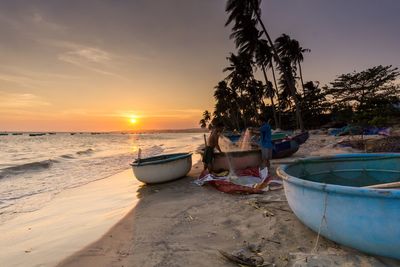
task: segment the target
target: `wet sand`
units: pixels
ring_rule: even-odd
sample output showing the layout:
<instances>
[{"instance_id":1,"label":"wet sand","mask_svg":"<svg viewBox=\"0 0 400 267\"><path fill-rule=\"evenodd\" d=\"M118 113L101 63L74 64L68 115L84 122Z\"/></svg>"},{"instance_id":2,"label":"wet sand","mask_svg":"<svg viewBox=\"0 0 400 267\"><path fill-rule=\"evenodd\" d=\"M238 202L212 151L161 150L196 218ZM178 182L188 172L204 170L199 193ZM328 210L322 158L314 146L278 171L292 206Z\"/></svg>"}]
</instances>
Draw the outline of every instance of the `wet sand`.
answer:
<instances>
[{"instance_id":1,"label":"wet sand","mask_svg":"<svg viewBox=\"0 0 400 267\"><path fill-rule=\"evenodd\" d=\"M91 243L97 240L131 210L137 202L136 193L139 184L133 177L131 169L116 175L81 186L63 191L41 209L22 214L0 225L0 266L54 266L61 260Z\"/></svg>"},{"instance_id":2,"label":"wet sand","mask_svg":"<svg viewBox=\"0 0 400 267\"><path fill-rule=\"evenodd\" d=\"M192 183L193 179L198 176L201 167L198 163L192 170L188 177L169 183L141 187L138 192L139 202L135 208L99 240L62 261L58 266L202 266L238 266L222 258L218 250L231 252L248 247L248 243L259 244L262 239L266 240L261 249L261 254L265 261L273 263L277 266L329 266L400 266L398 261L374 257L339 245L322 237L317 241L317 234L306 227L294 216L286 202L283 190L268 192L262 195L233 195L222 193L209 186L200 187ZM308 146L303 146L296 156L349 152L347 148L341 149L330 147L329 142L333 142L335 138L322 136L311 136ZM308 263L303 259L311 253L312 257L308 257ZM277 162L273 162L273 169L277 167Z\"/></svg>"}]
</instances>

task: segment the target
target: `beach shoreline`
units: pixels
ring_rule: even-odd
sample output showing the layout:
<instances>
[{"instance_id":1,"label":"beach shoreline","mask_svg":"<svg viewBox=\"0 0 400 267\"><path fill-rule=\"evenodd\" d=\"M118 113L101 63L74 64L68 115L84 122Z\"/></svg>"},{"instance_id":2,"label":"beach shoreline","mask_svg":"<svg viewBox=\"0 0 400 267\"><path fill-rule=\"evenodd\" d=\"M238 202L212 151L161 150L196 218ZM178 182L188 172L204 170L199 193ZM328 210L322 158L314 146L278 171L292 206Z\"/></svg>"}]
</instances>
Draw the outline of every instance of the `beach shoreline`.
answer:
<instances>
[{"instance_id":1,"label":"beach shoreline","mask_svg":"<svg viewBox=\"0 0 400 267\"><path fill-rule=\"evenodd\" d=\"M106 178L94 181L84 185L66 190L62 192L40 209L30 212L24 213L1 224L0 229L2 236L0 240L0 266L54 266L59 261L98 239L130 211L137 201L136 194L139 183L133 177L131 169L126 170Z\"/></svg>"},{"instance_id":2,"label":"beach shoreline","mask_svg":"<svg viewBox=\"0 0 400 267\"><path fill-rule=\"evenodd\" d=\"M139 202L128 214L97 241L60 262L57 266L61 267L76 266L237 266L222 257L218 250L233 252L244 248L249 244L258 244L263 240L269 240L263 246L260 254L265 260L278 266L292 266L300 261L304 266L314 266L303 263L305 254L311 259L309 263L319 266L400 266L398 261L371 256L335 243L322 237L318 239L316 234L300 222L292 212L286 201L283 190L271 191L261 195L235 195L222 193L209 186L200 187L192 182L203 169L199 161L194 166L187 177L168 183L141 187L138 191ZM279 162L274 162L272 167L274 172Z\"/></svg>"}]
</instances>

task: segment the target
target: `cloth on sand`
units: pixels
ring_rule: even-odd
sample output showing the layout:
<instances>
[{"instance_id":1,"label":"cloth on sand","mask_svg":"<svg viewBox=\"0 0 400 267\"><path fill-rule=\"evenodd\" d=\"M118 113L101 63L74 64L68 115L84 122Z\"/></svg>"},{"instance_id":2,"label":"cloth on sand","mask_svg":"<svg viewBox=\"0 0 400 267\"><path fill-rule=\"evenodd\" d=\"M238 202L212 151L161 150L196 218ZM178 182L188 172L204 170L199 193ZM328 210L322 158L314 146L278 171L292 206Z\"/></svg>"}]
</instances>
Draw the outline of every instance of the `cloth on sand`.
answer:
<instances>
[{"instance_id":1,"label":"cloth on sand","mask_svg":"<svg viewBox=\"0 0 400 267\"><path fill-rule=\"evenodd\" d=\"M224 173L226 176L219 176L215 174L206 172L201 174L201 175L195 182L196 184L201 185L208 183L214 186L218 190L227 193L262 193L269 190L271 186L272 187L281 187L282 183L281 180L274 179L268 175L268 169L266 168L259 170L258 167L249 168L235 171L235 174Z\"/></svg>"}]
</instances>

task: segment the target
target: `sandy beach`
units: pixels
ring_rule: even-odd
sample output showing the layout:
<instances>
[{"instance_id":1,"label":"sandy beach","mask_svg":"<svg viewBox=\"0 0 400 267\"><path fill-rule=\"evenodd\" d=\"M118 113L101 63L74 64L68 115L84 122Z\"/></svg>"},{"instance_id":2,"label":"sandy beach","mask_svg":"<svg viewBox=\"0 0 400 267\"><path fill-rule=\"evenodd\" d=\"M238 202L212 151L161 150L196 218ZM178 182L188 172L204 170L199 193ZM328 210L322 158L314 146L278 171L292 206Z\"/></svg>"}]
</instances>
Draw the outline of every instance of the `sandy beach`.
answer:
<instances>
[{"instance_id":1,"label":"sandy beach","mask_svg":"<svg viewBox=\"0 0 400 267\"><path fill-rule=\"evenodd\" d=\"M0 225L1 236L0 241L0 266L16 267L21 266L54 266L62 259L70 255L90 243L94 242L114 225L134 207L137 200L135 193L139 183L132 178L130 169L102 180L96 181L80 187L70 189L61 193L53 200L40 209L32 212L27 212Z\"/></svg>"},{"instance_id":2,"label":"sandy beach","mask_svg":"<svg viewBox=\"0 0 400 267\"><path fill-rule=\"evenodd\" d=\"M222 193L209 186L201 187L193 183L193 179L199 175L202 166L198 162L187 177L170 183L149 186L143 185L138 191L139 202L127 215L107 232L102 238L60 262L57 266L238 266L223 258L218 250L222 250L229 253L259 245L261 255L266 262L280 266L400 266L398 261L368 255L352 249L341 246L322 237L318 239L316 233L310 230L299 221L292 212L286 202L283 190L271 191L261 195L234 195ZM335 148L330 144L339 138L315 135L296 153L296 157L329 153L352 152L350 148ZM273 161L273 172L279 161Z\"/></svg>"}]
</instances>

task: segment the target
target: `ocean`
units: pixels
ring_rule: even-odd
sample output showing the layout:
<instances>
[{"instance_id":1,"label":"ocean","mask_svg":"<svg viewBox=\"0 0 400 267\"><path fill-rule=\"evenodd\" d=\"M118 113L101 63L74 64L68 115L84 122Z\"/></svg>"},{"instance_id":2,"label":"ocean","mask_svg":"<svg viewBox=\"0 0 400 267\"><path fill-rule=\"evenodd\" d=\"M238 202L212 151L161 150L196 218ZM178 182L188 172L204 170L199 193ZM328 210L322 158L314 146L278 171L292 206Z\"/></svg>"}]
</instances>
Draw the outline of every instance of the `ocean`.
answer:
<instances>
[{"instance_id":1,"label":"ocean","mask_svg":"<svg viewBox=\"0 0 400 267\"><path fill-rule=\"evenodd\" d=\"M58 133L41 136L17 135L0 136L0 224L20 214L34 211L39 209L49 202L59 193L70 188L78 187L99 179L104 179L129 168L131 163L137 156L139 147L142 151L141 156L146 157L163 153L194 152L203 141L203 135L199 133L162 133L140 134L93 134L87 133L71 135L70 133Z\"/></svg>"}]
</instances>

